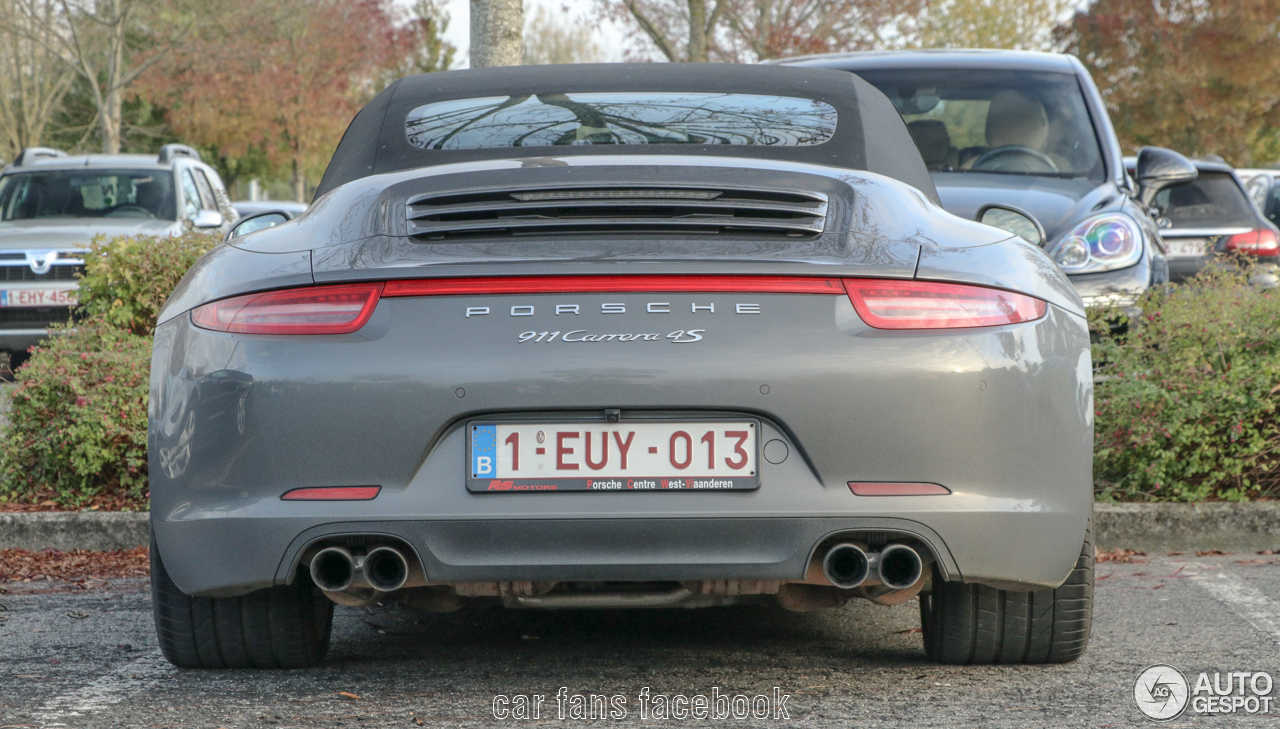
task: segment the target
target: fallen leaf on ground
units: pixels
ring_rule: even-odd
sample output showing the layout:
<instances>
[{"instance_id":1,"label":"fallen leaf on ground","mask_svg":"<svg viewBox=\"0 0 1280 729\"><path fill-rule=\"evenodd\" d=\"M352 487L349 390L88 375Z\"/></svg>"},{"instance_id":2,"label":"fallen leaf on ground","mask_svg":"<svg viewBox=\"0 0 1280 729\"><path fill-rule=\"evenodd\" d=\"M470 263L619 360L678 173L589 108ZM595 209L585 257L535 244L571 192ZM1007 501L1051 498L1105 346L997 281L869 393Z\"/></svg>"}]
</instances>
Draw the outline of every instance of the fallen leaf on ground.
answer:
<instances>
[{"instance_id":1,"label":"fallen leaf on ground","mask_svg":"<svg viewBox=\"0 0 1280 729\"><path fill-rule=\"evenodd\" d=\"M1196 551L1196 557L1215 556L1226 556L1233 553L1226 552L1219 549Z\"/></svg>"},{"instance_id":2,"label":"fallen leaf on ground","mask_svg":"<svg viewBox=\"0 0 1280 729\"><path fill-rule=\"evenodd\" d=\"M1271 555L1280 554L1280 551L1276 550L1272 550L1268 549L1269 550L1263 550L1256 553L1262 555Z\"/></svg>"},{"instance_id":3,"label":"fallen leaf on ground","mask_svg":"<svg viewBox=\"0 0 1280 729\"><path fill-rule=\"evenodd\" d=\"M360 700L361 697L353 693L342 691L337 692L337 694L354 700Z\"/></svg>"},{"instance_id":4,"label":"fallen leaf on ground","mask_svg":"<svg viewBox=\"0 0 1280 729\"><path fill-rule=\"evenodd\" d=\"M1176 552L1171 552L1167 553L1167 556L1182 556L1185 554L1184 553L1174 551Z\"/></svg>"},{"instance_id":5,"label":"fallen leaf on ground","mask_svg":"<svg viewBox=\"0 0 1280 729\"><path fill-rule=\"evenodd\" d=\"M922 628L912 628L895 632L896 635L908 635L922 632Z\"/></svg>"},{"instance_id":6,"label":"fallen leaf on ground","mask_svg":"<svg viewBox=\"0 0 1280 729\"><path fill-rule=\"evenodd\" d=\"M1112 550L1097 552L1095 556L1095 562L1100 563L1146 563L1146 553L1140 551L1116 548Z\"/></svg>"},{"instance_id":7,"label":"fallen leaf on ground","mask_svg":"<svg viewBox=\"0 0 1280 729\"><path fill-rule=\"evenodd\" d=\"M46 550L35 552L17 549L0 549L0 582L29 582L39 580L70 580L87 577L144 577L149 575L149 560L147 546L126 550L100 551L77 550L65 552L54 550Z\"/></svg>"},{"instance_id":8,"label":"fallen leaf on ground","mask_svg":"<svg viewBox=\"0 0 1280 729\"><path fill-rule=\"evenodd\" d=\"M70 618L79 620L80 619L85 619L89 617L88 613L80 611L70 611L65 614Z\"/></svg>"}]
</instances>

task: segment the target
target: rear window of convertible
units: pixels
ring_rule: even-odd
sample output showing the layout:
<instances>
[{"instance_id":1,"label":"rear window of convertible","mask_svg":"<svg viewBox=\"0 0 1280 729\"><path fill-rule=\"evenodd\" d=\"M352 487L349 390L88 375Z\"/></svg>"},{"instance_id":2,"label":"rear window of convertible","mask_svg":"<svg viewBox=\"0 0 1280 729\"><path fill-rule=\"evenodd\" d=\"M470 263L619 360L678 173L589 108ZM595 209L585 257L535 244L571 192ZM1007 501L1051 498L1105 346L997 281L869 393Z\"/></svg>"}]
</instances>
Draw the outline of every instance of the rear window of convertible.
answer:
<instances>
[{"instance_id":1,"label":"rear window of convertible","mask_svg":"<svg viewBox=\"0 0 1280 729\"><path fill-rule=\"evenodd\" d=\"M810 99L766 95L684 92L595 92L502 96L442 101L417 107L407 114L406 132L409 143L422 149L449 150L578 145L644 145L661 144L809 146L825 143L835 132L838 112L827 103Z\"/></svg>"}]
</instances>

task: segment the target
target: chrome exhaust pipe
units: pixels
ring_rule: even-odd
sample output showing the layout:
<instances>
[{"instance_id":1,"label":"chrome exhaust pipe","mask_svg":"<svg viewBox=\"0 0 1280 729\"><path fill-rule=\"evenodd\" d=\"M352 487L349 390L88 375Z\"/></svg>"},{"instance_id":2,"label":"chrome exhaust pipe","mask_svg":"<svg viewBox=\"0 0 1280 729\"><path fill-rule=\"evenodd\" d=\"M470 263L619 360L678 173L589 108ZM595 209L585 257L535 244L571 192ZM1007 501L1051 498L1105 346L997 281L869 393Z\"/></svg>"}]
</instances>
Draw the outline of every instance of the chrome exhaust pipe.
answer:
<instances>
[{"instance_id":1,"label":"chrome exhaust pipe","mask_svg":"<svg viewBox=\"0 0 1280 729\"><path fill-rule=\"evenodd\" d=\"M316 553L310 563L310 572L313 582L324 592L341 592L351 588L356 577L356 568L354 559L349 550L344 547L335 546L323 549Z\"/></svg>"},{"instance_id":2,"label":"chrome exhaust pipe","mask_svg":"<svg viewBox=\"0 0 1280 729\"><path fill-rule=\"evenodd\" d=\"M875 558L878 580L886 587L896 590L903 590L911 587L921 580L923 569L923 562L918 552L909 546L896 544L885 547Z\"/></svg>"},{"instance_id":3,"label":"chrome exhaust pipe","mask_svg":"<svg viewBox=\"0 0 1280 729\"><path fill-rule=\"evenodd\" d=\"M828 581L837 588L846 589L856 588L867 579L870 569L870 561L865 551L854 544L842 543L832 547L825 556L822 564L823 574Z\"/></svg>"},{"instance_id":4,"label":"chrome exhaust pipe","mask_svg":"<svg viewBox=\"0 0 1280 729\"><path fill-rule=\"evenodd\" d=\"M391 547L378 547L368 552L363 558L360 566L365 582L373 588L382 592L392 592L403 587L408 578L409 570L407 561L400 551Z\"/></svg>"}]
</instances>

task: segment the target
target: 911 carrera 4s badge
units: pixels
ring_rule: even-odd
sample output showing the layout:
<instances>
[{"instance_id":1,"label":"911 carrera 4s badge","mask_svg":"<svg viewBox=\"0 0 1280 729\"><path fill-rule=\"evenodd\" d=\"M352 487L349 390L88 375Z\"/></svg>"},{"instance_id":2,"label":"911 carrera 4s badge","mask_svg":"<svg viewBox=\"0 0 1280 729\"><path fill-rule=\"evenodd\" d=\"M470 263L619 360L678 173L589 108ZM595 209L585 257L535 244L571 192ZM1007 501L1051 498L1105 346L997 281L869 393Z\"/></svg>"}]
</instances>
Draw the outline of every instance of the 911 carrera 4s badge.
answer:
<instances>
[{"instance_id":1,"label":"911 carrera 4s badge","mask_svg":"<svg viewBox=\"0 0 1280 729\"><path fill-rule=\"evenodd\" d=\"M628 423L475 423L469 424L467 488L473 492L724 490L752 490L758 488L758 423L751 421L695 422L691 421Z\"/></svg>"},{"instance_id":2,"label":"911 carrera 4s badge","mask_svg":"<svg viewBox=\"0 0 1280 729\"><path fill-rule=\"evenodd\" d=\"M657 342L664 341L664 336L656 332L644 333L604 333L594 334L586 330L573 330L568 332L554 331L527 331L518 335L518 343L552 343L558 341L569 343L578 342L592 342L615 341L621 342L642 341L650 341ZM665 335L665 340L675 343L691 343L703 340L706 329L696 329L692 330L677 330Z\"/></svg>"}]
</instances>

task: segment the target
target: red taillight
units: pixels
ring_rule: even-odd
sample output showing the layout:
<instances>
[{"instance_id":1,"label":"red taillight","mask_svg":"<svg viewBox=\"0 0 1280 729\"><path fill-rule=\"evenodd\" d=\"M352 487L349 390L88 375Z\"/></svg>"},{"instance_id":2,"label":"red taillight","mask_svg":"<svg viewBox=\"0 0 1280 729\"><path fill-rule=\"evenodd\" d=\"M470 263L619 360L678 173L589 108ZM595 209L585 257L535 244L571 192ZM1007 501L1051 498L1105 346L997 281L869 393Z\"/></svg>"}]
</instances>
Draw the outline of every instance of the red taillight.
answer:
<instances>
[{"instance_id":1,"label":"red taillight","mask_svg":"<svg viewBox=\"0 0 1280 729\"><path fill-rule=\"evenodd\" d=\"M1030 321L1044 316L1047 306L1044 301L1025 295L1001 290L967 285L913 281L845 279L845 286L859 316L870 326L881 329L929 329L998 326Z\"/></svg>"},{"instance_id":2,"label":"red taillight","mask_svg":"<svg viewBox=\"0 0 1280 729\"><path fill-rule=\"evenodd\" d=\"M1226 250L1250 255L1263 256L1272 256L1280 254L1280 240L1275 231L1269 228L1263 228L1232 235L1227 238L1225 245Z\"/></svg>"},{"instance_id":3,"label":"red taillight","mask_svg":"<svg viewBox=\"0 0 1280 729\"><path fill-rule=\"evenodd\" d=\"M372 500L379 494L381 486L360 486L358 487L323 487L301 488L289 491L281 496L281 500L341 501L366 500Z\"/></svg>"},{"instance_id":4,"label":"red taillight","mask_svg":"<svg viewBox=\"0 0 1280 729\"><path fill-rule=\"evenodd\" d=\"M246 295L209 303L191 311L196 326L216 331L250 334L342 334L357 331L368 321L381 297L398 297L572 293L728 293L848 295L861 318L872 327L887 329L926 329L993 326L1026 322L1045 315L1046 302L1022 294L976 286L914 281L784 276L530 276L454 279L422 279L312 287Z\"/></svg>"},{"instance_id":5,"label":"red taillight","mask_svg":"<svg viewBox=\"0 0 1280 729\"><path fill-rule=\"evenodd\" d=\"M892 496L915 495L948 495L952 492L947 488L938 484L926 483L892 483L870 482L848 482L849 489L857 496Z\"/></svg>"},{"instance_id":6,"label":"red taillight","mask_svg":"<svg viewBox=\"0 0 1280 729\"><path fill-rule=\"evenodd\" d=\"M343 334L358 331L368 320L376 307L384 283L312 287L253 294L216 301L192 310L192 320L199 327L216 331L251 334L275 334L294 335L317 334Z\"/></svg>"}]
</instances>

